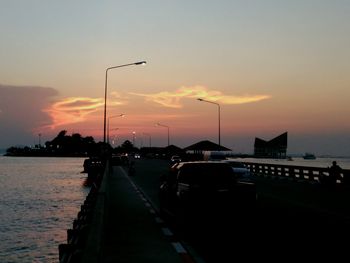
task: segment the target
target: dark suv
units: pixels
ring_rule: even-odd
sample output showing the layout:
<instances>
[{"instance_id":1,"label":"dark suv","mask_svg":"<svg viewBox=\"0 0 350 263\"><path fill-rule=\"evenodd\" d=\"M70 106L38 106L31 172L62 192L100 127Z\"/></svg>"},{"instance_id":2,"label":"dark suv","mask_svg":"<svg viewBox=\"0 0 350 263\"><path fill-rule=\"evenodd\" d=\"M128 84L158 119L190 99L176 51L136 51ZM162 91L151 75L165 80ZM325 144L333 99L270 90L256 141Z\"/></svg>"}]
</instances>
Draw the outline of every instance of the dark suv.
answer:
<instances>
[{"instance_id":1,"label":"dark suv","mask_svg":"<svg viewBox=\"0 0 350 263\"><path fill-rule=\"evenodd\" d=\"M254 183L238 181L231 167L228 163L212 161L201 162L181 162L172 166L168 174L161 183L159 195L160 201L160 209L164 216L181 217L181 220L188 216L193 217L214 214L231 213L238 207L255 208L256 198L256 191Z\"/></svg>"}]
</instances>

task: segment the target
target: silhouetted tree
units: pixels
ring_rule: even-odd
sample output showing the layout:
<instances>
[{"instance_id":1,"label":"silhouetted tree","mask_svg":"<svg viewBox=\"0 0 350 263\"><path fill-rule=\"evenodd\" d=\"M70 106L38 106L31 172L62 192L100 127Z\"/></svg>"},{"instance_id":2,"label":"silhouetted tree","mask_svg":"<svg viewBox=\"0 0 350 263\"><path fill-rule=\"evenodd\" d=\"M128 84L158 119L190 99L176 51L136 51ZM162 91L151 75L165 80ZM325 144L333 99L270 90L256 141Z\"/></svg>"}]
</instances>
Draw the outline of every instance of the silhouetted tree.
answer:
<instances>
[{"instance_id":1,"label":"silhouetted tree","mask_svg":"<svg viewBox=\"0 0 350 263\"><path fill-rule=\"evenodd\" d=\"M96 144L93 137L89 136L85 138L80 135L82 134L76 133L72 134L71 136L67 135L67 131L62 129L58 134L51 142L46 142L46 146L53 152L62 155L95 155L92 154L98 151Z\"/></svg>"},{"instance_id":2,"label":"silhouetted tree","mask_svg":"<svg viewBox=\"0 0 350 263\"><path fill-rule=\"evenodd\" d=\"M22 148L14 147L10 147L7 151L7 155L22 156L84 156L88 155L91 156L100 154L102 145L97 144L92 136L82 137L79 133L75 133L70 136L68 135L66 130L61 130L58 134L53 140L45 142L45 147L37 147L34 149L27 147Z\"/></svg>"},{"instance_id":3,"label":"silhouetted tree","mask_svg":"<svg viewBox=\"0 0 350 263\"><path fill-rule=\"evenodd\" d=\"M123 151L128 153L134 151L134 147L132 143L128 140L124 141L120 147L122 151Z\"/></svg>"}]
</instances>

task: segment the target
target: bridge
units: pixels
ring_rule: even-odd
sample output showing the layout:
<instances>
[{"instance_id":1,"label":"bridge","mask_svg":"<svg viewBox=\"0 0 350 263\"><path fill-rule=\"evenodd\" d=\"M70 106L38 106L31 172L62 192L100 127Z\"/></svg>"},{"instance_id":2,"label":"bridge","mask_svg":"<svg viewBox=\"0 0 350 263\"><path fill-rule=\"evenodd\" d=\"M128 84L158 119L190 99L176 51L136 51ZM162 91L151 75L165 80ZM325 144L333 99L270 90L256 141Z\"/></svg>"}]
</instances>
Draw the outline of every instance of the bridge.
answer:
<instances>
[{"instance_id":1,"label":"bridge","mask_svg":"<svg viewBox=\"0 0 350 263\"><path fill-rule=\"evenodd\" d=\"M166 172L170 165L167 161L155 159L142 159L135 162L136 174L130 178L122 166L108 166L98 175L94 186L84 202L72 229L67 230L67 243L59 245L60 263L89 262L231 262L243 257L247 260L256 258L277 259L280 252L289 257L320 258L331 256L334 261L346 255L347 243L342 241L348 239L350 232L350 191L344 183L340 182L334 187L322 187L317 178L326 171L319 168L291 168L260 164L247 164L256 175L258 198L256 212L242 217L233 207L227 207L226 213L230 215L230 220L225 217L213 215L210 211L186 229L179 229L170 221L159 216L158 186L161 175Z\"/></svg>"}]
</instances>

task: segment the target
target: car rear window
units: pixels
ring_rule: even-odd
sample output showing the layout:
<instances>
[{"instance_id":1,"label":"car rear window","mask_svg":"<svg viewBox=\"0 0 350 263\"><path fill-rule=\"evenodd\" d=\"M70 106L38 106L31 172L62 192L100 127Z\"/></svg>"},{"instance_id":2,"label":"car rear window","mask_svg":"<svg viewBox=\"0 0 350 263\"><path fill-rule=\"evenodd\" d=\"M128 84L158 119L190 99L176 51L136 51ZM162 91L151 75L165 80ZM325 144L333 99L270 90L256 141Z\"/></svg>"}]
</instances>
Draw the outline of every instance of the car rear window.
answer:
<instances>
[{"instance_id":1,"label":"car rear window","mask_svg":"<svg viewBox=\"0 0 350 263\"><path fill-rule=\"evenodd\" d=\"M183 165L179 171L178 178L178 182L192 185L194 184L208 188L218 188L227 187L232 184L233 176L232 168L228 165L217 163L193 163L191 164Z\"/></svg>"}]
</instances>

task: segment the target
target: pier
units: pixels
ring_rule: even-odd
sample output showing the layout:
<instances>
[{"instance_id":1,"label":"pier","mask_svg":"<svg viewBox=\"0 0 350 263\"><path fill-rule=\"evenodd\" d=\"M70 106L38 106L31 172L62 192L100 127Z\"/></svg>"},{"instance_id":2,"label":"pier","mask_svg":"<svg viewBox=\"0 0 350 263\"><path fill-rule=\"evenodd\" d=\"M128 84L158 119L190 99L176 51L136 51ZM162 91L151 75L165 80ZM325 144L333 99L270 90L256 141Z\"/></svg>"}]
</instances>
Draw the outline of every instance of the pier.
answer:
<instances>
[{"instance_id":1,"label":"pier","mask_svg":"<svg viewBox=\"0 0 350 263\"><path fill-rule=\"evenodd\" d=\"M350 234L350 192L345 180L332 187L325 187L318 181L322 174L327 176L327 169L322 168L281 166L264 164L246 163L255 174L258 195L257 212L242 220L236 219L228 223L220 218L215 219L208 210L208 216L188 230L180 232L174 225L160 217L158 209L159 205L157 196L160 176L167 171L169 165L167 161L156 159L142 159L135 162L136 176L128 176L123 166L108 166L97 175L97 179L73 224L73 228L67 231L67 243L59 245L60 263L87 262L222 262L226 260L233 261L244 255L247 260L256 257L255 253L266 259L277 258L276 250L289 256L319 258L329 256L335 259L346 254L348 249L346 240ZM344 170L343 179L348 174L349 170ZM232 210L233 214L238 211Z\"/></svg>"},{"instance_id":2,"label":"pier","mask_svg":"<svg viewBox=\"0 0 350 263\"><path fill-rule=\"evenodd\" d=\"M98 175L101 180L98 184L97 189L93 187L76 219L73 224L73 229L67 230L67 244L63 244L59 245L60 263L86 262L167 262L172 263L193 262L185 249L182 245L175 237L165 223L159 216L156 209L143 193L130 178L122 166L107 166L102 176ZM94 206L94 210L89 210L90 206Z\"/></svg>"}]
</instances>

